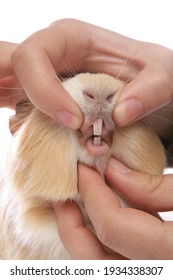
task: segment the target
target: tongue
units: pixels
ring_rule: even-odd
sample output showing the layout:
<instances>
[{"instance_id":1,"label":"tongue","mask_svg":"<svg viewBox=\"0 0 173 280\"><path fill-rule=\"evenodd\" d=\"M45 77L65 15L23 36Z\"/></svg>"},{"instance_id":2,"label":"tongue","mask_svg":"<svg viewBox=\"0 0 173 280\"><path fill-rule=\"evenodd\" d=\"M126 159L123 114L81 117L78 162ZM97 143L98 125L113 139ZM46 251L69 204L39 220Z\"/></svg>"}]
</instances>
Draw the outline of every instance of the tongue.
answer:
<instances>
[{"instance_id":1,"label":"tongue","mask_svg":"<svg viewBox=\"0 0 173 280\"><path fill-rule=\"evenodd\" d=\"M99 136L94 136L93 145L96 146L100 146L101 144L101 137Z\"/></svg>"}]
</instances>

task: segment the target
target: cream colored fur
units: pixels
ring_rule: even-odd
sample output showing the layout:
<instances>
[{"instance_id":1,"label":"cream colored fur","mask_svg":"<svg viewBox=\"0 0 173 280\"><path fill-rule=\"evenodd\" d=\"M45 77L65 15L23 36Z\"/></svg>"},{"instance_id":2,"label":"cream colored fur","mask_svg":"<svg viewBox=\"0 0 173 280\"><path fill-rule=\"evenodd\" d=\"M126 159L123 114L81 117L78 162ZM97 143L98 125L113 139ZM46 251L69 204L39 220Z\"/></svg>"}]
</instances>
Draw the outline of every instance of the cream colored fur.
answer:
<instances>
[{"instance_id":1,"label":"cream colored fur","mask_svg":"<svg viewBox=\"0 0 173 280\"><path fill-rule=\"evenodd\" d=\"M35 108L30 108L25 120L14 136L8 152L5 164L1 170L2 184L1 182L0 211L0 259L68 259L69 257L64 247L59 238L57 226L53 210L51 205L52 201L64 201L67 199L78 199L77 174L77 162L79 161L94 167L101 173L104 174L104 169L108 158L112 155L133 169L156 175L162 173L166 163L164 150L158 137L144 121L139 121L129 127L123 128L115 128L113 135L113 144L109 151L106 155L99 157L93 157L81 146L79 139L81 134L56 122ZM64 82L64 86L80 107L83 112L90 109L83 108L84 104L84 100L80 99L80 93L88 87L93 91L94 89L101 94L105 95L107 91L115 92L114 105L120 93L124 83L112 77L102 74L79 74L79 75ZM109 111L110 119L113 108L113 106Z\"/></svg>"}]
</instances>

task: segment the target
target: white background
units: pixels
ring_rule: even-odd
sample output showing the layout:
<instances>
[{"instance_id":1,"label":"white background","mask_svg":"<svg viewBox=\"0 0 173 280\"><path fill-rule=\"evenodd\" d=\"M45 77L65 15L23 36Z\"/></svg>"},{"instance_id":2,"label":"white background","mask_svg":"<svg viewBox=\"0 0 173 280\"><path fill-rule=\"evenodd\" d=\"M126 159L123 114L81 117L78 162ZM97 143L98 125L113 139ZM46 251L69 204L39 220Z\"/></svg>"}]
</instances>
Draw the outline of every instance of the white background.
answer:
<instances>
[{"instance_id":1,"label":"white background","mask_svg":"<svg viewBox=\"0 0 173 280\"><path fill-rule=\"evenodd\" d=\"M15 42L20 42L34 32L49 25L53 21L64 18L74 18L89 22L117 32L133 38L135 39L157 43L173 49L173 15L172 0L60 0L9 0L0 0L0 40ZM8 112L1 109L0 112L0 155L6 144L8 136L7 126L8 124L7 116Z\"/></svg>"},{"instance_id":2,"label":"white background","mask_svg":"<svg viewBox=\"0 0 173 280\"><path fill-rule=\"evenodd\" d=\"M16 42L20 42L35 31L45 27L55 20L63 18L75 18L95 24L96 24L134 38L162 44L171 48L173 48L173 36L172 31L173 27L172 2L171 0L80 0L21 0L0 0L0 40L6 40Z\"/></svg>"}]
</instances>

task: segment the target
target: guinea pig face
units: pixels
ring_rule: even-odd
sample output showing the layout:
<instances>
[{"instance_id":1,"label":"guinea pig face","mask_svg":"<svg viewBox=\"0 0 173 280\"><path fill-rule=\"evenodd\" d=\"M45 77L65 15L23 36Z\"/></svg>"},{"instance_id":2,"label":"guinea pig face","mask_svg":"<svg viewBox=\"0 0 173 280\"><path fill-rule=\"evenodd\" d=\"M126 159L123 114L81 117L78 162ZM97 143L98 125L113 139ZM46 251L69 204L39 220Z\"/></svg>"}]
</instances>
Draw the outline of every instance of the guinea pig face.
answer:
<instances>
[{"instance_id":1,"label":"guinea pig face","mask_svg":"<svg viewBox=\"0 0 173 280\"><path fill-rule=\"evenodd\" d=\"M123 82L115 78L105 74L95 74L83 73L85 74L80 74L63 82L63 86L79 106L83 114L84 120L82 126L78 131L79 142L82 148L84 148L89 154L94 155L102 155L107 153L111 147L112 143L113 133L115 129L115 126L112 119L112 113L121 90L124 84Z\"/></svg>"}]
</instances>

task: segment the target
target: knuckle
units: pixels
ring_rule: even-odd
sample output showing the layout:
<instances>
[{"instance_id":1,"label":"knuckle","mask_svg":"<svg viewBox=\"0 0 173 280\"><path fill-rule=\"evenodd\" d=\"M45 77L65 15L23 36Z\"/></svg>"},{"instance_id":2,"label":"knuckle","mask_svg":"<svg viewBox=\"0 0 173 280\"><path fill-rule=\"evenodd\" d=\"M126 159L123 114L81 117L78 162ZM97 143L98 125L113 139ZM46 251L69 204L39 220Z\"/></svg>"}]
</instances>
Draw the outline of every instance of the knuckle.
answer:
<instances>
[{"instance_id":1,"label":"knuckle","mask_svg":"<svg viewBox=\"0 0 173 280\"><path fill-rule=\"evenodd\" d=\"M155 175L148 177L150 178L148 184L148 188L150 195L155 195L160 189L161 188L162 188L164 181L164 175L160 175L156 176Z\"/></svg>"},{"instance_id":2,"label":"knuckle","mask_svg":"<svg viewBox=\"0 0 173 280\"><path fill-rule=\"evenodd\" d=\"M27 43L22 43L17 46L12 54L11 61L14 68L15 68L16 64L18 64L19 60L21 63L21 61L27 52L28 52L29 48Z\"/></svg>"},{"instance_id":3,"label":"knuckle","mask_svg":"<svg viewBox=\"0 0 173 280\"><path fill-rule=\"evenodd\" d=\"M146 187L145 194L145 208L149 210L159 211L158 210L158 205L160 205L160 200L161 200L164 193L165 186L164 188L165 183L165 179L164 175L161 175L157 176L150 176L148 183Z\"/></svg>"}]
</instances>

